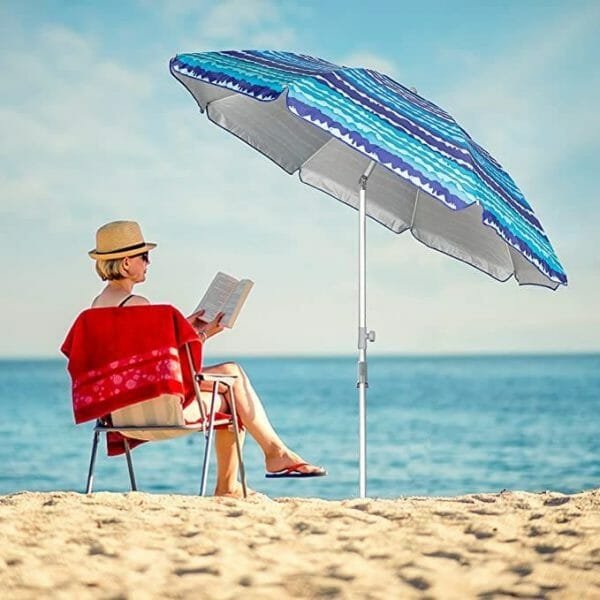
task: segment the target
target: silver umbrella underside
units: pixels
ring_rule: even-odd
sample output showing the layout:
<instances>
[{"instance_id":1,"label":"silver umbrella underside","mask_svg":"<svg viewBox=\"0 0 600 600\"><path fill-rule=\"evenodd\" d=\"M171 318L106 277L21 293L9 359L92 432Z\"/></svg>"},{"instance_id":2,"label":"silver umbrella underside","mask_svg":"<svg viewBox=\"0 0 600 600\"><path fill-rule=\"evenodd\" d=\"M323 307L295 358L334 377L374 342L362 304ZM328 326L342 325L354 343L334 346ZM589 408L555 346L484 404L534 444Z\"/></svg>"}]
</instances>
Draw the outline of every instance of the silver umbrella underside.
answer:
<instances>
[{"instance_id":1,"label":"silver umbrella underside","mask_svg":"<svg viewBox=\"0 0 600 600\"><path fill-rule=\"evenodd\" d=\"M282 93L277 100L265 102L181 74L173 69L172 74L192 93L202 111L206 110L209 119L237 136L271 159L291 175L298 171L301 181L325 192L355 209L359 208L359 181L371 161L339 139L332 137L329 133L294 115L287 107L286 94ZM548 278L526 259L503 240L494 229L482 223L482 208L478 203L459 210L453 210L429 194L385 167L378 165L369 178L366 214L395 233L410 231L415 238L427 246L472 265L500 281L507 281L513 274L520 285L531 284L557 289L558 284Z\"/></svg>"}]
</instances>

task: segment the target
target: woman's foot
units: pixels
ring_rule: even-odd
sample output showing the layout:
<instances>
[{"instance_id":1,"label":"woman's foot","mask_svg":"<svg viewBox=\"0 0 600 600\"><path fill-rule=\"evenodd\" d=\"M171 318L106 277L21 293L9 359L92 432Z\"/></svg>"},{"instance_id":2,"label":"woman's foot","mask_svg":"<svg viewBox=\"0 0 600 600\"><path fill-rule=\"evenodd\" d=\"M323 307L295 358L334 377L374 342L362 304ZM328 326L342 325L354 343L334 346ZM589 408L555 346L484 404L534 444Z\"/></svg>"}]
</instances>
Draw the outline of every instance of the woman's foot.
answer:
<instances>
[{"instance_id":1,"label":"woman's foot","mask_svg":"<svg viewBox=\"0 0 600 600\"><path fill-rule=\"evenodd\" d=\"M236 482L234 486L226 489L217 487L215 490L214 495L216 497L225 497L236 498L240 499L244 498L242 486L240 482ZM247 486L247 498L260 498L269 499L266 495L251 489Z\"/></svg>"},{"instance_id":2,"label":"woman's foot","mask_svg":"<svg viewBox=\"0 0 600 600\"><path fill-rule=\"evenodd\" d=\"M313 465L304 461L299 455L290 451L283 451L276 454L265 457L266 474L280 473L288 470L291 476L319 476L326 475L326 471L322 467Z\"/></svg>"}]
</instances>

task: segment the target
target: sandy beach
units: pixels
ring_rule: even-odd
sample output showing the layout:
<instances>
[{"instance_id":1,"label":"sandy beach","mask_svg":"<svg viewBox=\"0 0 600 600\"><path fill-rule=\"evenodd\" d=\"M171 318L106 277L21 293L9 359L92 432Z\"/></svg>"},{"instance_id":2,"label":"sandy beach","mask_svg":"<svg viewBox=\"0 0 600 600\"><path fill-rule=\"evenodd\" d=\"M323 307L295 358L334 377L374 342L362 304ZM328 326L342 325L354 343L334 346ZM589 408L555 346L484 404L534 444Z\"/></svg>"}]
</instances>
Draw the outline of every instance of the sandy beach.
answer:
<instances>
[{"instance_id":1,"label":"sandy beach","mask_svg":"<svg viewBox=\"0 0 600 600\"><path fill-rule=\"evenodd\" d=\"M245 500L137 493L122 494L102 492L87 496L75 493L21 493L0 498L0 591L3 598L323 598L600 598L600 489L577 494L507 492L446 498L415 498L330 501L288 498L272 500L261 497Z\"/></svg>"}]
</instances>

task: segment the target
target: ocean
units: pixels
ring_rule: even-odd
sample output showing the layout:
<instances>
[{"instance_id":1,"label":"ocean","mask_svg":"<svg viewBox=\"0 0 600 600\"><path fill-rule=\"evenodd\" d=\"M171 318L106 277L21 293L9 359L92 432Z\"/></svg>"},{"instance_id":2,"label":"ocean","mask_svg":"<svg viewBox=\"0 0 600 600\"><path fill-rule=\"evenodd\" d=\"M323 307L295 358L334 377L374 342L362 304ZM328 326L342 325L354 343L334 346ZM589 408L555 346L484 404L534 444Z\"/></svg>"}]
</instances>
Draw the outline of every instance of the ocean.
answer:
<instances>
[{"instance_id":1,"label":"ocean","mask_svg":"<svg viewBox=\"0 0 600 600\"><path fill-rule=\"evenodd\" d=\"M368 407L368 496L391 498L412 495L449 495L510 490L575 492L600 486L600 355L518 356L466 357L369 357ZM265 404L272 423L287 444L313 463L327 467L328 477L302 480L265 480L262 452L249 437L244 448L249 486L273 497L293 496L338 499L358 496L357 436L358 422L355 357L238 358ZM70 400L70 382L63 360L0 360L0 495L26 490L84 490L91 443L91 424L74 425ZM140 490L148 492L198 494L202 454L201 437L196 435L142 446L132 452ZM129 485L124 457L108 458L102 445L96 466L95 491L126 491ZM214 457L209 485L214 485Z\"/></svg>"}]
</instances>

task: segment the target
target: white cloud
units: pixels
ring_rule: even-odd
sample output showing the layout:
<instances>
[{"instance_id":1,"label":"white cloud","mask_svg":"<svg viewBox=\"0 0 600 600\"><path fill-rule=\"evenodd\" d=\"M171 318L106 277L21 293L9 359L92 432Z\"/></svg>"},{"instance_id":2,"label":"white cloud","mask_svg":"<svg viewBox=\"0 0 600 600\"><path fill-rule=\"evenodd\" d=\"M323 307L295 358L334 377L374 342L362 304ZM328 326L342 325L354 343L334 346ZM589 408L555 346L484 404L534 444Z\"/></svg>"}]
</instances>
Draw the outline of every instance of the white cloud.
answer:
<instances>
[{"instance_id":1,"label":"white cloud","mask_svg":"<svg viewBox=\"0 0 600 600\"><path fill-rule=\"evenodd\" d=\"M383 56L370 52L357 51L345 56L334 62L349 67L367 68L381 72L401 82L401 79L398 67L396 63Z\"/></svg>"},{"instance_id":2,"label":"white cloud","mask_svg":"<svg viewBox=\"0 0 600 600\"><path fill-rule=\"evenodd\" d=\"M290 50L295 46L297 38L296 29L290 23L287 14L293 6L266 0L223 0L219 2L207 3L200 10L187 10L187 21L195 23L193 36L183 39L181 48L188 52L208 50L239 49L269 49ZM172 14L176 14L175 9L167 4L167 11ZM186 12L183 7L179 7L179 13Z\"/></svg>"},{"instance_id":3,"label":"white cloud","mask_svg":"<svg viewBox=\"0 0 600 600\"><path fill-rule=\"evenodd\" d=\"M204 33L214 39L236 39L245 34L249 30L254 30L264 26L279 24L278 8L276 4L267 0L224 0L214 4L202 19L202 24Z\"/></svg>"}]
</instances>

